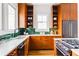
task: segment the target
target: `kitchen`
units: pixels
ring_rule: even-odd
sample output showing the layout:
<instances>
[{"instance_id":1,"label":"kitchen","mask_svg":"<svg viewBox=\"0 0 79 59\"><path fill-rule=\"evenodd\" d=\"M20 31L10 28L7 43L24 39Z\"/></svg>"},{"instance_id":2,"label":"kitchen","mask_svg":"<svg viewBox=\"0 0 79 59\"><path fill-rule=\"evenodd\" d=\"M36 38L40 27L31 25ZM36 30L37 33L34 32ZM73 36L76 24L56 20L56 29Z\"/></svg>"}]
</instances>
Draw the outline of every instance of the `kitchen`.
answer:
<instances>
[{"instance_id":1,"label":"kitchen","mask_svg":"<svg viewBox=\"0 0 79 59\"><path fill-rule=\"evenodd\" d=\"M77 33L78 33L77 26L78 26L77 23L78 19L76 18L78 17L77 14L77 3L51 3L47 4L35 3L0 3L0 31L1 29L0 34L0 56L79 56L79 53L75 53L78 52L79 52L79 41Z\"/></svg>"}]
</instances>

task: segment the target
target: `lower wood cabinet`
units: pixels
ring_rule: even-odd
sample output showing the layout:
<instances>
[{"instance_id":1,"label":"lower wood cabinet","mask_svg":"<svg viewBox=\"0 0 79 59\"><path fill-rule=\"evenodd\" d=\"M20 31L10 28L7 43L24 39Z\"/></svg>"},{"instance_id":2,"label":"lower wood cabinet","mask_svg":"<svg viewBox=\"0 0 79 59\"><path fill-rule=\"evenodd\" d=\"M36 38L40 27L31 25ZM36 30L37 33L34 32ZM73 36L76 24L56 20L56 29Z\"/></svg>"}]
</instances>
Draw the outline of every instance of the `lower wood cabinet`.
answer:
<instances>
[{"instance_id":1,"label":"lower wood cabinet","mask_svg":"<svg viewBox=\"0 0 79 59\"><path fill-rule=\"evenodd\" d=\"M79 55L75 54L77 53L72 52L72 56L79 56Z\"/></svg>"},{"instance_id":2,"label":"lower wood cabinet","mask_svg":"<svg viewBox=\"0 0 79 59\"><path fill-rule=\"evenodd\" d=\"M28 48L33 49L42 49L40 48L41 44L40 36L31 36L29 40L31 41L29 41L30 47ZM39 46L39 44L40 44L40 45Z\"/></svg>"},{"instance_id":3,"label":"lower wood cabinet","mask_svg":"<svg viewBox=\"0 0 79 59\"><path fill-rule=\"evenodd\" d=\"M31 36L29 40L30 42L29 41L30 47L29 45L30 50L38 50L36 51L43 50L49 50L54 52L52 53L55 57L56 53L56 46L54 38L55 38L57 37L49 36Z\"/></svg>"},{"instance_id":4,"label":"lower wood cabinet","mask_svg":"<svg viewBox=\"0 0 79 59\"><path fill-rule=\"evenodd\" d=\"M41 42L42 46L43 44L42 49L54 49L54 38L53 38L50 36L41 36L41 40L40 38Z\"/></svg>"},{"instance_id":5,"label":"lower wood cabinet","mask_svg":"<svg viewBox=\"0 0 79 59\"><path fill-rule=\"evenodd\" d=\"M78 54L79 50L79 49L71 49L72 53L72 56L79 56L79 52Z\"/></svg>"},{"instance_id":6,"label":"lower wood cabinet","mask_svg":"<svg viewBox=\"0 0 79 59\"><path fill-rule=\"evenodd\" d=\"M29 47L29 37L23 42L21 43L24 43L20 45L24 47L20 47L20 46L15 48L14 50L10 52L7 56L27 56L28 55Z\"/></svg>"},{"instance_id":7,"label":"lower wood cabinet","mask_svg":"<svg viewBox=\"0 0 79 59\"><path fill-rule=\"evenodd\" d=\"M24 56L27 56L28 55L29 47L29 38L27 38L24 43Z\"/></svg>"},{"instance_id":8,"label":"lower wood cabinet","mask_svg":"<svg viewBox=\"0 0 79 59\"><path fill-rule=\"evenodd\" d=\"M31 36L30 41L30 49L54 49L54 38L53 40L52 36Z\"/></svg>"},{"instance_id":9,"label":"lower wood cabinet","mask_svg":"<svg viewBox=\"0 0 79 59\"><path fill-rule=\"evenodd\" d=\"M17 48L15 49L6 56L17 56Z\"/></svg>"},{"instance_id":10,"label":"lower wood cabinet","mask_svg":"<svg viewBox=\"0 0 79 59\"><path fill-rule=\"evenodd\" d=\"M20 45L24 47L22 48L21 49L17 47L6 56L27 56L31 50L49 50L53 52L53 55L56 55L56 46L54 38L61 38L61 36L59 37L60 36L57 37L53 36L55 37L51 36L31 36L27 38L26 38L24 42L21 43L24 43ZM18 54L18 52L19 52L19 53Z\"/></svg>"}]
</instances>

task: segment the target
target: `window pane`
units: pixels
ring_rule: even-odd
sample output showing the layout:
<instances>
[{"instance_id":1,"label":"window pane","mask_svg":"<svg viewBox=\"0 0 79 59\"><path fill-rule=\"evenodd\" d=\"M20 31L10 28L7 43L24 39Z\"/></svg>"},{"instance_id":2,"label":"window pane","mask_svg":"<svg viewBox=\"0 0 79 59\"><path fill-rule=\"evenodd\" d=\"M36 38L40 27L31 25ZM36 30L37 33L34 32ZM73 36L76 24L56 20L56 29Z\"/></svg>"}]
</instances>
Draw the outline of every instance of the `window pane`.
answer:
<instances>
[{"instance_id":1,"label":"window pane","mask_svg":"<svg viewBox=\"0 0 79 59\"><path fill-rule=\"evenodd\" d=\"M38 15L37 20L37 27L36 31L41 31L39 32L44 31L42 32L47 31L48 31L48 27L47 16L45 15Z\"/></svg>"},{"instance_id":2,"label":"window pane","mask_svg":"<svg viewBox=\"0 0 79 59\"><path fill-rule=\"evenodd\" d=\"M37 27L39 29L47 29L47 16L43 15L39 15L38 17L38 21L37 24L38 22Z\"/></svg>"},{"instance_id":3,"label":"window pane","mask_svg":"<svg viewBox=\"0 0 79 59\"><path fill-rule=\"evenodd\" d=\"M38 21L42 21L42 17L40 16L39 15L37 21L40 22Z\"/></svg>"},{"instance_id":4,"label":"window pane","mask_svg":"<svg viewBox=\"0 0 79 59\"><path fill-rule=\"evenodd\" d=\"M47 17L45 16L43 16L43 21L46 22L47 21Z\"/></svg>"},{"instance_id":5,"label":"window pane","mask_svg":"<svg viewBox=\"0 0 79 59\"><path fill-rule=\"evenodd\" d=\"M46 22L47 21L47 17L43 15L44 16L38 16L38 23L39 21L42 22Z\"/></svg>"},{"instance_id":6,"label":"window pane","mask_svg":"<svg viewBox=\"0 0 79 59\"><path fill-rule=\"evenodd\" d=\"M47 29L47 23L38 23L38 29Z\"/></svg>"},{"instance_id":7,"label":"window pane","mask_svg":"<svg viewBox=\"0 0 79 59\"><path fill-rule=\"evenodd\" d=\"M8 29L15 29L15 10L12 6L8 5Z\"/></svg>"}]
</instances>

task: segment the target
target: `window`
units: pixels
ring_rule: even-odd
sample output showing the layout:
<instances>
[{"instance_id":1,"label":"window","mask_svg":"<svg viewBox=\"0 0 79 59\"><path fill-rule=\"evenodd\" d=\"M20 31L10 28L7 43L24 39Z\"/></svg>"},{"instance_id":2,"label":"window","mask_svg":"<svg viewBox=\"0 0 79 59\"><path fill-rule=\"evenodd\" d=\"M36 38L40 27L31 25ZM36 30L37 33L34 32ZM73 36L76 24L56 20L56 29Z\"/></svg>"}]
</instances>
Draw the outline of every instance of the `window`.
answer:
<instances>
[{"instance_id":1,"label":"window","mask_svg":"<svg viewBox=\"0 0 79 59\"><path fill-rule=\"evenodd\" d=\"M37 18L37 27L38 31L47 31L48 30L48 26L47 17L46 15L39 15Z\"/></svg>"},{"instance_id":2,"label":"window","mask_svg":"<svg viewBox=\"0 0 79 59\"><path fill-rule=\"evenodd\" d=\"M8 5L8 29L15 29L15 9L10 5Z\"/></svg>"},{"instance_id":3,"label":"window","mask_svg":"<svg viewBox=\"0 0 79 59\"><path fill-rule=\"evenodd\" d=\"M0 2L0 30L2 30L2 4Z\"/></svg>"}]
</instances>

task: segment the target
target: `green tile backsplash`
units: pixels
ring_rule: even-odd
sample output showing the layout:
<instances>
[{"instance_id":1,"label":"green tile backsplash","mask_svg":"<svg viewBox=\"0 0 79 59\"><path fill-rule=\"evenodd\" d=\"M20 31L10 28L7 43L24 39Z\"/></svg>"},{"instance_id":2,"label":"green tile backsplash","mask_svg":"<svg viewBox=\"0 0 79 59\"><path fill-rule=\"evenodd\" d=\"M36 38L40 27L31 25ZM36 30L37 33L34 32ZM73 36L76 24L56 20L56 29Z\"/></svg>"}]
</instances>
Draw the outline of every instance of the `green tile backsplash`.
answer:
<instances>
[{"instance_id":1,"label":"green tile backsplash","mask_svg":"<svg viewBox=\"0 0 79 59\"><path fill-rule=\"evenodd\" d=\"M11 33L3 35L0 36L0 40L3 40L13 38L18 36L19 34L19 32L15 33Z\"/></svg>"},{"instance_id":2,"label":"green tile backsplash","mask_svg":"<svg viewBox=\"0 0 79 59\"><path fill-rule=\"evenodd\" d=\"M35 29L36 28L27 28L26 31L26 33L31 34L40 34L40 32L36 32ZM49 28L49 32L45 32L45 34L50 34L51 28Z\"/></svg>"},{"instance_id":3,"label":"green tile backsplash","mask_svg":"<svg viewBox=\"0 0 79 59\"><path fill-rule=\"evenodd\" d=\"M35 29L36 28L27 28L25 31L25 28L19 28L19 31L17 32L7 34L3 35L0 36L0 40L8 39L16 37L19 35L24 35L24 31L25 32L29 34L40 34L40 32L36 32ZM45 32L45 34L50 34L51 29L50 27L49 32Z\"/></svg>"}]
</instances>

